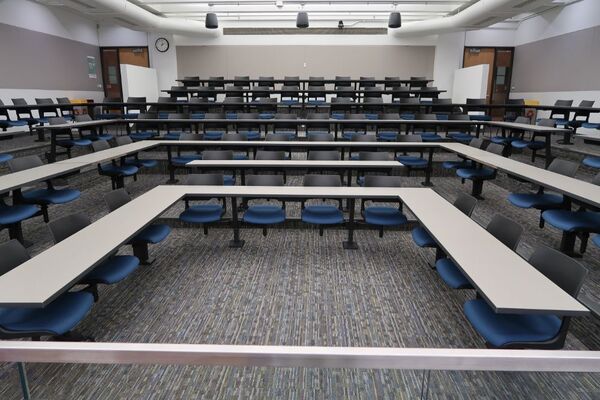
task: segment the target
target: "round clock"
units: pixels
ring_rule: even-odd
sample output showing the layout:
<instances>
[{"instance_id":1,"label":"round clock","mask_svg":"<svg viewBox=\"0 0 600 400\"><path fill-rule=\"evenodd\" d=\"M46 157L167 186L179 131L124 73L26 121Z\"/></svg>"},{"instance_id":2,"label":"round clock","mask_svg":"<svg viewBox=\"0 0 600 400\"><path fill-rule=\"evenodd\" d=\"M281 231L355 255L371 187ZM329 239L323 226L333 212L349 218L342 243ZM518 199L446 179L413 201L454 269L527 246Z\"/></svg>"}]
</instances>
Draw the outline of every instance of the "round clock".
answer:
<instances>
[{"instance_id":1,"label":"round clock","mask_svg":"<svg viewBox=\"0 0 600 400\"><path fill-rule=\"evenodd\" d=\"M167 39L162 37L159 37L155 42L155 48L160 52L164 52L168 51L169 47L169 43Z\"/></svg>"}]
</instances>

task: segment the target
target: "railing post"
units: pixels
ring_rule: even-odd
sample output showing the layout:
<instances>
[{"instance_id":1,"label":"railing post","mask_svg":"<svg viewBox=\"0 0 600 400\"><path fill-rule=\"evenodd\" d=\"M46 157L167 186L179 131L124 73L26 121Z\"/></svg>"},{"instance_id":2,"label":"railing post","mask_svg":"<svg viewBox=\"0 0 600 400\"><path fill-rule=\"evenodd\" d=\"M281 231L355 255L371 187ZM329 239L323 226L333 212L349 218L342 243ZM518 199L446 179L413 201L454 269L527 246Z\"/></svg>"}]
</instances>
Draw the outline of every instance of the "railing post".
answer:
<instances>
[{"instance_id":1,"label":"railing post","mask_svg":"<svg viewBox=\"0 0 600 400\"><path fill-rule=\"evenodd\" d=\"M18 362L17 365L19 376L19 378L24 400L29 400L31 399L29 387L26 373L25 364L22 362Z\"/></svg>"}]
</instances>

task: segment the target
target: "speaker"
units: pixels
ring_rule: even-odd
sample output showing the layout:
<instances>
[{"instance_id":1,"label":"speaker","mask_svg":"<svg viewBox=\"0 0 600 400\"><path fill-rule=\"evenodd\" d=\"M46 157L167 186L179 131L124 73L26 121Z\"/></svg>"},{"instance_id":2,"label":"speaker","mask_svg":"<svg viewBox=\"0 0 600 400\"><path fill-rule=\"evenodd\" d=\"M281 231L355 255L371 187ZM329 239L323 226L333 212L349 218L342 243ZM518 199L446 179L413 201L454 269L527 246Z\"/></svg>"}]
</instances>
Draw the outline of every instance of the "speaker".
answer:
<instances>
[{"instance_id":1,"label":"speaker","mask_svg":"<svg viewBox=\"0 0 600 400\"><path fill-rule=\"evenodd\" d=\"M205 23L205 27L208 29L217 29L218 27L218 22L217 15L214 13L208 13L206 14Z\"/></svg>"},{"instance_id":2,"label":"speaker","mask_svg":"<svg viewBox=\"0 0 600 400\"><path fill-rule=\"evenodd\" d=\"M398 12L391 12L389 18L388 27L391 28L400 28L401 26L401 14Z\"/></svg>"},{"instance_id":3,"label":"speaker","mask_svg":"<svg viewBox=\"0 0 600 400\"><path fill-rule=\"evenodd\" d=\"M307 28L309 27L309 23L308 14L305 12L298 12L297 17L296 24L297 28Z\"/></svg>"}]
</instances>

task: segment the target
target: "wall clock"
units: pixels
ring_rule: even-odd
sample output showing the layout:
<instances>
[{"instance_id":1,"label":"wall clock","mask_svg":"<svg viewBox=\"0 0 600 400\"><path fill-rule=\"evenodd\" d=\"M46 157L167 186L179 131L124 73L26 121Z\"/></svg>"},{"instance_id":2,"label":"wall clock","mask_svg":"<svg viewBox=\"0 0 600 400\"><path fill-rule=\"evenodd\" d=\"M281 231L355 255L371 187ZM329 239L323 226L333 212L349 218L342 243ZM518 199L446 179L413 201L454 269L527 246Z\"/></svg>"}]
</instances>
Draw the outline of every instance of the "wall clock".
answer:
<instances>
[{"instance_id":1,"label":"wall clock","mask_svg":"<svg viewBox=\"0 0 600 400\"><path fill-rule=\"evenodd\" d=\"M155 42L155 48L160 52L164 52L168 51L169 47L169 43L167 39L163 37L159 37Z\"/></svg>"}]
</instances>

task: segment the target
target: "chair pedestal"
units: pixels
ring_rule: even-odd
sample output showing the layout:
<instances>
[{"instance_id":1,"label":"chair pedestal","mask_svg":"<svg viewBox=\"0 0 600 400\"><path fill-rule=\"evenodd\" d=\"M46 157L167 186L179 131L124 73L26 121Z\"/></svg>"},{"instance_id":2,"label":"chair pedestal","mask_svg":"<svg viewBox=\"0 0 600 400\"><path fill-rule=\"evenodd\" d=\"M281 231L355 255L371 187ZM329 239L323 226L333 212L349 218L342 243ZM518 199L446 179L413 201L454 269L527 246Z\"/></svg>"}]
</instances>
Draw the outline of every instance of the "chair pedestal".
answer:
<instances>
[{"instance_id":1,"label":"chair pedestal","mask_svg":"<svg viewBox=\"0 0 600 400\"><path fill-rule=\"evenodd\" d=\"M132 246L133 252L136 257L140 260L140 264L143 265L150 265L154 263L155 259L150 259L149 257L148 244L143 242L138 242L140 243L133 243Z\"/></svg>"},{"instance_id":2,"label":"chair pedestal","mask_svg":"<svg viewBox=\"0 0 600 400\"><path fill-rule=\"evenodd\" d=\"M581 258L583 254L576 253L574 249L577 236L577 232L569 232L563 231L560 246L560 251L565 254L573 258Z\"/></svg>"}]
</instances>

